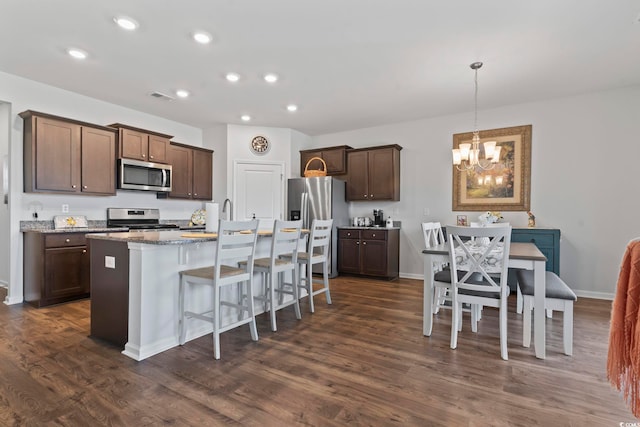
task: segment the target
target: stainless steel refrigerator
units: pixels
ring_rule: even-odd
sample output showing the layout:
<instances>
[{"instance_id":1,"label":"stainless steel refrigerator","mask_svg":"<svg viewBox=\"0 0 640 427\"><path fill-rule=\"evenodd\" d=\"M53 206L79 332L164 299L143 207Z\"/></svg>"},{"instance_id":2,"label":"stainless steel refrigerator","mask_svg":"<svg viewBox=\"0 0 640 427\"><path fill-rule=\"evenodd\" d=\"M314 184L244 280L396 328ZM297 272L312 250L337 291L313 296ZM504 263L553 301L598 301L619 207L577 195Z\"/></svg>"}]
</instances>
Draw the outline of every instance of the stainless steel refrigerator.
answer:
<instances>
[{"instance_id":1,"label":"stainless steel refrigerator","mask_svg":"<svg viewBox=\"0 0 640 427\"><path fill-rule=\"evenodd\" d=\"M303 219L303 228L310 228L314 219L333 219L332 239L330 245L329 274L331 278L337 277L337 227L349 225L348 205L345 199L345 182L332 177L313 177L311 178L294 178L288 180L288 202L287 207L289 220ZM315 265L313 273L321 273L322 269L320 265Z\"/></svg>"}]
</instances>

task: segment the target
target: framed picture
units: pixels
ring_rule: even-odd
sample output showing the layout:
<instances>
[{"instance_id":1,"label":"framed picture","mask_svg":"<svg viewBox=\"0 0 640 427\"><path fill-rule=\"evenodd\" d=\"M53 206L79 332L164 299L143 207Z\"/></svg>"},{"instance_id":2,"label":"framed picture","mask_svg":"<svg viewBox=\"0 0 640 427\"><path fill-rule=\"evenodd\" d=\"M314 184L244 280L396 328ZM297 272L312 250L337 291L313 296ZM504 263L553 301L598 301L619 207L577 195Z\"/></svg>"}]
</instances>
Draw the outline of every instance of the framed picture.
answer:
<instances>
[{"instance_id":1,"label":"framed picture","mask_svg":"<svg viewBox=\"0 0 640 427\"><path fill-rule=\"evenodd\" d=\"M466 215L457 215L457 225L460 226L467 226L468 224Z\"/></svg>"},{"instance_id":2,"label":"framed picture","mask_svg":"<svg viewBox=\"0 0 640 427\"><path fill-rule=\"evenodd\" d=\"M487 141L496 141L496 147L500 147L500 157L498 162L494 164L492 168L485 170L479 167L473 168L466 171L460 171L453 164L453 211L528 211L530 207L531 144L532 125L512 127L480 131L480 153L479 158L484 159L484 148L483 143ZM473 132L453 134L453 147L457 149L460 143L472 143Z\"/></svg>"}]
</instances>

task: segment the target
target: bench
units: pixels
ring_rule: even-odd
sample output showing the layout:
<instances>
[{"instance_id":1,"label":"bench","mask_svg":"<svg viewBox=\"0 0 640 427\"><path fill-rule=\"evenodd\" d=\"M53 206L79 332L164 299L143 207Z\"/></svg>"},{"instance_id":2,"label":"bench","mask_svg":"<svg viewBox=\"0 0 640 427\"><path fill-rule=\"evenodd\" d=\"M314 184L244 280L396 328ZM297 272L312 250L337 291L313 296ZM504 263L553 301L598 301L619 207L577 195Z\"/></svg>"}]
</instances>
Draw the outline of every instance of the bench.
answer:
<instances>
[{"instance_id":1,"label":"bench","mask_svg":"<svg viewBox=\"0 0 640 427\"><path fill-rule=\"evenodd\" d=\"M545 281L546 285L545 302L545 309L550 310L563 311L563 338L564 354L572 356L573 327L573 303L577 300L577 296L569 286L557 275L554 272L546 271ZM531 312L533 308L534 290L534 276L533 271L527 270L517 270L518 285L523 297L523 309L524 313L523 324L523 347L529 347L531 339Z\"/></svg>"}]
</instances>

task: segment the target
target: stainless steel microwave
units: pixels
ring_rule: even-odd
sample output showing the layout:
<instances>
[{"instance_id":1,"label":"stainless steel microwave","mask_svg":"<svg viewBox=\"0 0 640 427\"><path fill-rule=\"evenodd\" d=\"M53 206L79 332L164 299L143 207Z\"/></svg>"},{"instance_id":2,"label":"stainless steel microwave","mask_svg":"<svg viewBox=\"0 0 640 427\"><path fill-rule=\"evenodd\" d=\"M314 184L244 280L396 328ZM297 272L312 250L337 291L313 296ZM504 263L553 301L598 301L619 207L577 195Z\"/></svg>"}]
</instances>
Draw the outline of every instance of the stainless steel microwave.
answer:
<instances>
[{"instance_id":1,"label":"stainless steel microwave","mask_svg":"<svg viewBox=\"0 0 640 427\"><path fill-rule=\"evenodd\" d=\"M119 159L118 164L118 188L129 190L141 190L163 192L170 192L172 189L172 165L147 162L129 159Z\"/></svg>"}]
</instances>

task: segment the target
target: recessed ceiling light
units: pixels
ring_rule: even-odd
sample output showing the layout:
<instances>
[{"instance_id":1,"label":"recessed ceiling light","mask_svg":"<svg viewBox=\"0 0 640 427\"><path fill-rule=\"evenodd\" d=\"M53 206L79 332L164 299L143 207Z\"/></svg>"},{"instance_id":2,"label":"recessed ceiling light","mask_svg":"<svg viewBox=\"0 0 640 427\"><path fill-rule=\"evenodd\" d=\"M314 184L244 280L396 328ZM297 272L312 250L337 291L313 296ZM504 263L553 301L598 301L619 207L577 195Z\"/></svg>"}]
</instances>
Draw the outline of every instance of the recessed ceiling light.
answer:
<instances>
[{"instance_id":1,"label":"recessed ceiling light","mask_svg":"<svg viewBox=\"0 0 640 427\"><path fill-rule=\"evenodd\" d=\"M287 105L287 107L286 107L289 112L293 112L297 111L298 108L297 105L293 104L289 104L291 105Z\"/></svg>"},{"instance_id":2,"label":"recessed ceiling light","mask_svg":"<svg viewBox=\"0 0 640 427\"><path fill-rule=\"evenodd\" d=\"M122 28L126 30L132 31L138 28L139 25L136 21L131 18L124 16L120 16L122 17L116 17L114 18L114 22Z\"/></svg>"},{"instance_id":3,"label":"recessed ceiling light","mask_svg":"<svg viewBox=\"0 0 640 427\"><path fill-rule=\"evenodd\" d=\"M264 76L264 80L269 83L273 83L277 82L279 77L275 74L274 73L270 73L265 75Z\"/></svg>"},{"instance_id":4,"label":"recessed ceiling light","mask_svg":"<svg viewBox=\"0 0 640 427\"><path fill-rule=\"evenodd\" d=\"M240 77L237 73L234 73L230 72L232 73L227 73L225 77L229 82L235 82L239 81Z\"/></svg>"},{"instance_id":5,"label":"recessed ceiling light","mask_svg":"<svg viewBox=\"0 0 640 427\"><path fill-rule=\"evenodd\" d=\"M176 93L177 96L181 98L186 98L191 94L186 90L177 90Z\"/></svg>"},{"instance_id":6,"label":"recessed ceiling light","mask_svg":"<svg viewBox=\"0 0 640 427\"><path fill-rule=\"evenodd\" d=\"M248 115L243 115L239 118L241 118L241 120L247 122L245 121L250 121L251 119L252 118Z\"/></svg>"},{"instance_id":7,"label":"recessed ceiling light","mask_svg":"<svg viewBox=\"0 0 640 427\"><path fill-rule=\"evenodd\" d=\"M196 31L193 35L194 40L202 44L207 44L211 42L212 41L212 37L209 33L201 31Z\"/></svg>"},{"instance_id":8,"label":"recessed ceiling light","mask_svg":"<svg viewBox=\"0 0 640 427\"><path fill-rule=\"evenodd\" d=\"M74 58L79 59L86 59L88 55L87 52L84 51L80 49L74 48L69 48L68 50L67 48L67 53Z\"/></svg>"}]
</instances>

